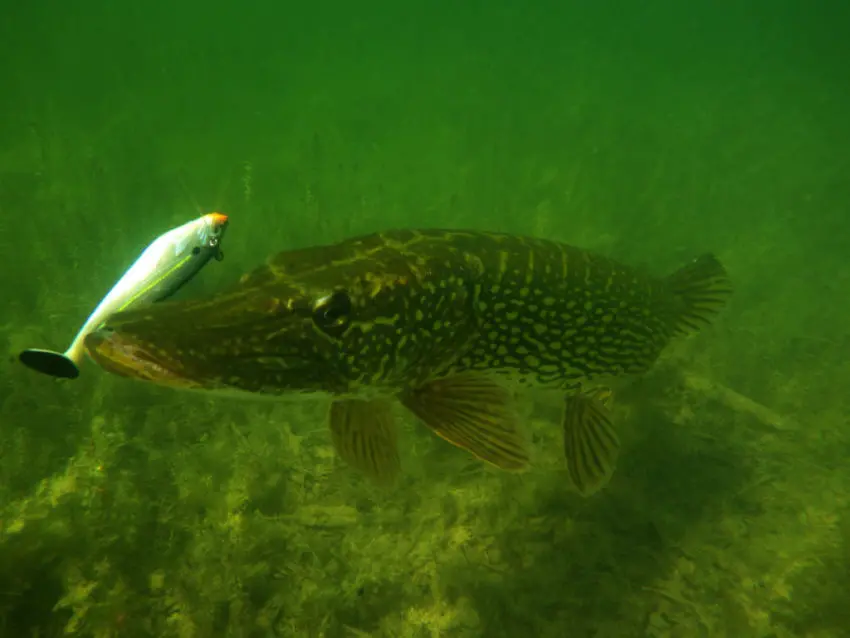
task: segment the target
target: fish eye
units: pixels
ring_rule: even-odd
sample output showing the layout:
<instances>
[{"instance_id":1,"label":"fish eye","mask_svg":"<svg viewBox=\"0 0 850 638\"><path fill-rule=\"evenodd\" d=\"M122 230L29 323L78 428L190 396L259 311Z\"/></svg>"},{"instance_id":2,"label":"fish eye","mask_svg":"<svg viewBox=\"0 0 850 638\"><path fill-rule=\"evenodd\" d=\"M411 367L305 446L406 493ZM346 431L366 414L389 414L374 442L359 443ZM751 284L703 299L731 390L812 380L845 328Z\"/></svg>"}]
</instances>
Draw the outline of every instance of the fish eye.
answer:
<instances>
[{"instance_id":1,"label":"fish eye","mask_svg":"<svg viewBox=\"0 0 850 638\"><path fill-rule=\"evenodd\" d=\"M344 291L337 291L332 294L319 300L313 308L313 321L321 330L333 337L340 337L349 326L352 307L351 297Z\"/></svg>"}]
</instances>

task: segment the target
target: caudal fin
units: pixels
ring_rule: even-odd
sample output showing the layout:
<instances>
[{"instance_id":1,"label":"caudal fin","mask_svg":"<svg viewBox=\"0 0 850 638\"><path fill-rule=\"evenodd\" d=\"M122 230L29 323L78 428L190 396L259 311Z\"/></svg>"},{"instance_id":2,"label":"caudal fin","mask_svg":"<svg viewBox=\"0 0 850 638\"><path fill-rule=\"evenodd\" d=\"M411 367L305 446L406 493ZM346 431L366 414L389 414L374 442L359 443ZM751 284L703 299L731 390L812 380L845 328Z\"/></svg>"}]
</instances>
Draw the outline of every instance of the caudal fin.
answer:
<instances>
[{"instance_id":1,"label":"caudal fin","mask_svg":"<svg viewBox=\"0 0 850 638\"><path fill-rule=\"evenodd\" d=\"M42 349L27 349L19 354L19 359L21 363L34 370L43 374L58 378L73 379L79 377L79 370L74 361L63 353Z\"/></svg>"},{"instance_id":2,"label":"caudal fin","mask_svg":"<svg viewBox=\"0 0 850 638\"><path fill-rule=\"evenodd\" d=\"M674 319L674 329L680 333L689 333L697 331L703 326L711 322L714 317L725 305L732 292L731 282L725 269L715 256L707 254L694 260L671 275L669 279L673 294L682 302Z\"/></svg>"}]
</instances>

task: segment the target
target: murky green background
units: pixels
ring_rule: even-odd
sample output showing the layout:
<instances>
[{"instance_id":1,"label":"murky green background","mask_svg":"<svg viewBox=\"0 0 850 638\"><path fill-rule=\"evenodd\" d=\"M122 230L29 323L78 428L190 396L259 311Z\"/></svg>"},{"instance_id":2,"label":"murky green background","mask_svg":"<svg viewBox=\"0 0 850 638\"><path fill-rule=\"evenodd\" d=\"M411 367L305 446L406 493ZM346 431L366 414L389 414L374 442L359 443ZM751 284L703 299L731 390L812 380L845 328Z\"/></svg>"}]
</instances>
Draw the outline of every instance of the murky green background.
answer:
<instances>
[{"instance_id":1,"label":"murky green background","mask_svg":"<svg viewBox=\"0 0 850 638\"><path fill-rule=\"evenodd\" d=\"M0 378L0 636L110 636L811 637L850 636L849 430L847 393L850 191L850 4L824 1L466 2L35 2L5 6L0 19L0 339L8 360ZM152 238L204 209L230 213L225 262L211 265L183 294L201 295L227 284L275 251L395 226L462 226L551 236L664 272L709 249L727 263L737 286L733 302L714 327L675 346L654 372L616 397L625 450L610 489L587 501L569 492L552 408L528 408L537 451L536 469L520 478L491 472L410 422L403 433L405 477L393 491L377 491L333 458L320 404L258 404L183 394L108 378L92 365L72 384L39 377L15 363L24 347L64 348L95 303Z\"/></svg>"}]
</instances>

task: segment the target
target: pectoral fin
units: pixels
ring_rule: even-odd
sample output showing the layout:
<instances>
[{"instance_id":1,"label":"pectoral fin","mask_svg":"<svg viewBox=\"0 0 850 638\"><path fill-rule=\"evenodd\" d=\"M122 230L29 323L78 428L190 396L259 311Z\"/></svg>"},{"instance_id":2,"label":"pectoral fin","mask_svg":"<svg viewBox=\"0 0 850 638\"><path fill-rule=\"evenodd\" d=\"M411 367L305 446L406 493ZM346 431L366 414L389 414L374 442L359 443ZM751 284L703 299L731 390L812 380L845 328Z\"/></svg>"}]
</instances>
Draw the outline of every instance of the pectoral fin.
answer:
<instances>
[{"instance_id":1,"label":"pectoral fin","mask_svg":"<svg viewBox=\"0 0 850 638\"><path fill-rule=\"evenodd\" d=\"M587 497L603 488L609 481L615 470L620 443L611 421L608 408L612 398L612 391L607 388L599 388L589 393L570 396L566 399L563 425L565 453L569 474L574 485L581 495Z\"/></svg>"},{"instance_id":2,"label":"pectoral fin","mask_svg":"<svg viewBox=\"0 0 850 638\"><path fill-rule=\"evenodd\" d=\"M510 392L500 385L481 375L465 374L434 381L400 396L401 403L438 435L453 444L468 451L478 458L504 470L521 470L528 465L528 455L518 427L518 418L513 406Z\"/></svg>"},{"instance_id":3,"label":"pectoral fin","mask_svg":"<svg viewBox=\"0 0 850 638\"><path fill-rule=\"evenodd\" d=\"M382 400L334 400L331 405L329 419L333 445L341 458L347 463L365 474L378 484L391 484L399 473L400 469L396 428L390 403Z\"/></svg>"}]
</instances>

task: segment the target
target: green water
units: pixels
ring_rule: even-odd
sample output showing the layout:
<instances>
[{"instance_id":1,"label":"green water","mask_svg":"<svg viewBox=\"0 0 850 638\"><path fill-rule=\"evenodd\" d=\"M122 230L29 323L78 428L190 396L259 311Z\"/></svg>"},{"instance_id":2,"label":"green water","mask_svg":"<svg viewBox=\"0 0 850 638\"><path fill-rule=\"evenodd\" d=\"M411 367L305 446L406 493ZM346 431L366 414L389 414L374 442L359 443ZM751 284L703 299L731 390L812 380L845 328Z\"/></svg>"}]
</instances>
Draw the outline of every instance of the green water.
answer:
<instances>
[{"instance_id":1,"label":"green water","mask_svg":"<svg viewBox=\"0 0 850 638\"><path fill-rule=\"evenodd\" d=\"M0 335L7 362L0 378L0 636L562 637L850 637L850 486L847 382L850 200L850 4L833 1L464 2L50 2L5 5L0 22ZM16 354L26 346L64 349L87 314L148 241L201 211L222 210L231 216L223 263L210 265L181 295L201 296L235 280L270 253L391 227L470 227L553 237L664 273L703 251L715 252L732 273L737 294L715 326L676 344L654 370L616 395L615 414L624 447L617 472L606 491L584 500L569 490L556 413L550 405L527 407L536 467L521 476L501 475L407 421L402 436L404 477L394 489L378 490L333 457L321 402L258 403L184 394L109 377L90 364L75 382L56 382L17 365Z\"/></svg>"}]
</instances>

